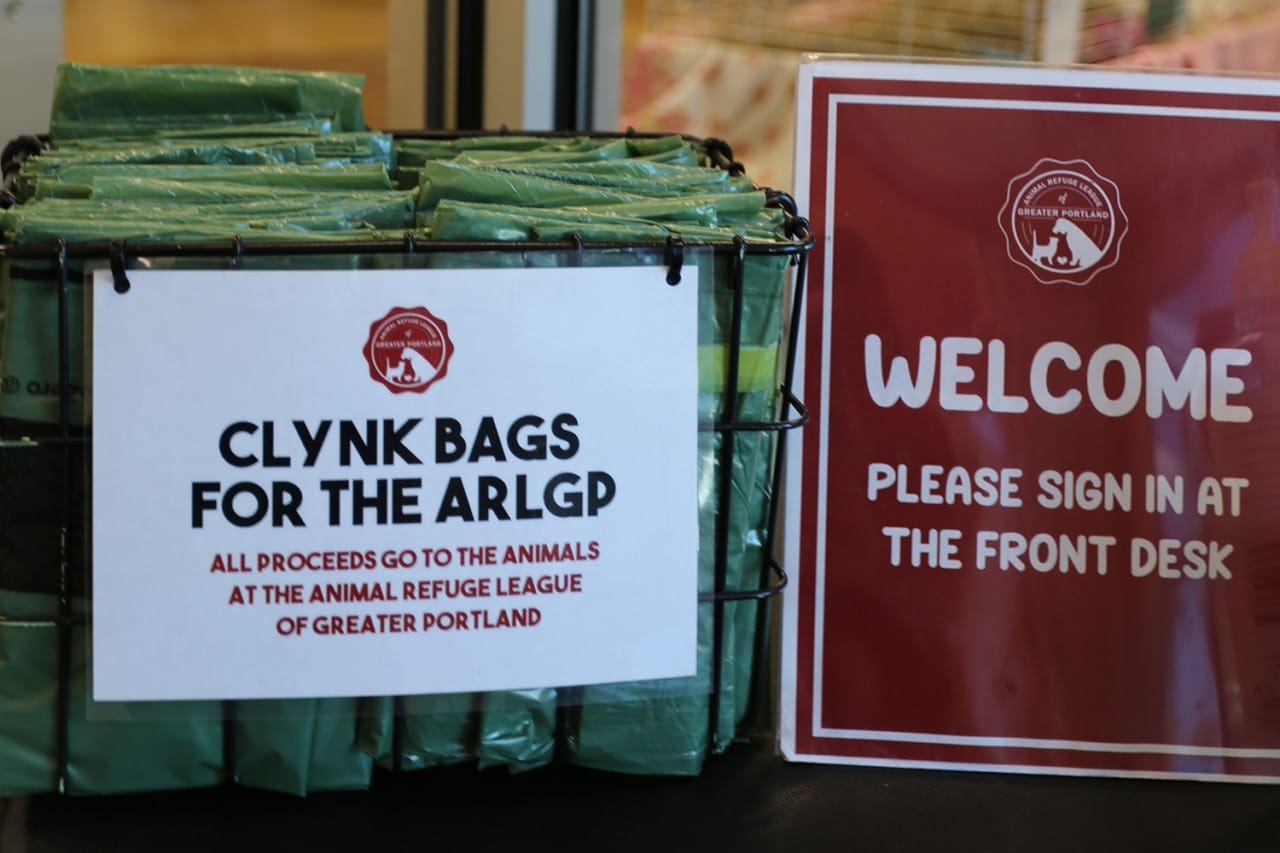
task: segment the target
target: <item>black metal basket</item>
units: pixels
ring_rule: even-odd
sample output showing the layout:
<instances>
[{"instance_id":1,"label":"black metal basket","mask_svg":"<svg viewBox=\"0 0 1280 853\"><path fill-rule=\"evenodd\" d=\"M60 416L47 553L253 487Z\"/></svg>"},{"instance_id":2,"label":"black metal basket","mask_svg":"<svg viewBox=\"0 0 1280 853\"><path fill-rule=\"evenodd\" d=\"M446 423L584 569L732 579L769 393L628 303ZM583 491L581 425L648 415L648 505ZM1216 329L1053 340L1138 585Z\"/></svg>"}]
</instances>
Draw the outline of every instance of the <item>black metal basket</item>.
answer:
<instances>
[{"instance_id":1,"label":"black metal basket","mask_svg":"<svg viewBox=\"0 0 1280 853\"><path fill-rule=\"evenodd\" d=\"M661 255L670 281L679 281L686 250L703 249L731 263L732 321L726 355L721 418L700 428L720 434L717 464L718 511L714 539L714 588L700 593L700 601L712 607L713 644L708 736L713 750L720 730L723 642L726 605L732 602L757 602L749 709L738 722L754 718L753 707L764 692L762 679L768 657L770 601L787 584L786 572L773 554L778 495L781 488L787 431L804 425L809 415L792 388L807 255L814 239L788 194L767 191L767 204L786 211L786 242L754 242L741 237L719 242L686 241L675 235L663 242L590 242L577 238L545 242L448 242L417 239L411 231L398 240L355 240L318 243L286 240L146 243L123 241L72 244L65 240L43 245L0 245L0 264L49 270L45 284L56 292L58 423L40 425L0 418L0 477L15 482L36 476L50 480L51 505L45 508L55 519L56 539L30 543L31 548L49 548L39 564L56 569L56 579L46 579L45 590L58 594L58 618L41 624L57 629L56 764L54 790L68 792L73 627L88 625L89 618L73 609L73 597L90 597L87 541L79 519L87 518L85 476L93 445L92 428L79 425L73 416L71 320L69 306L74 266L84 263L109 267L117 292L128 291L130 265L141 258L206 262L210 268L240 268L244 259L261 257L318 258L377 256L380 266L414 267L424 256L457 253L557 254L573 263L587 252L650 250ZM784 364L774 417L766 420L743 420L738 412L745 259L756 255L789 256L794 271L789 307L784 307ZM771 497L768 507L760 582L750 589L730 589L726 579L731 532L727 517L736 497L732 481L736 440L747 432L773 435ZM238 782L237 702L222 702L223 780ZM4 149L6 183L26 157L39 152L43 140L25 136ZM724 142L700 141L713 165L738 175L743 171ZM391 751L394 769L401 769L404 699L396 697ZM20 519L33 508L22 505L13 491L0 490L0 518ZM556 720L557 753L563 752L573 702L561 703ZM15 203L6 192L0 207ZM0 614L0 623L18 621ZM451 134L404 134L442 137Z\"/></svg>"}]
</instances>

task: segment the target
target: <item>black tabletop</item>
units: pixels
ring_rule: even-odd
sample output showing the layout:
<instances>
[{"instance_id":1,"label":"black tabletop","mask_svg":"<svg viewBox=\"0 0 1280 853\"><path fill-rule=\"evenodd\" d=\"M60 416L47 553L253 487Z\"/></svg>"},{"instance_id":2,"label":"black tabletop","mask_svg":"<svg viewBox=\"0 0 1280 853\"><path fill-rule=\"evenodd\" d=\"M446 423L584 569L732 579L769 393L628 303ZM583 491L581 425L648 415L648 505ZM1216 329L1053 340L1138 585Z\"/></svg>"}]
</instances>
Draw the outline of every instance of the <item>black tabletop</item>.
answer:
<instances>
[{"instance_id":1,"label":"black tabletop","mask_svg":"<svg viewBox=\"0 0 1280 853\"><path fill-rule=\"evenodd\" d=\"M518 775L459 766L398 775L380 774L369 792L313 794L305 799L235 788L92 798L43 796L0 801L0 851L11 853L54 851L208 851L519 850L766 850L1221 851L1280 851L1280 786L939 772L789 764L776 757L768 743L740 744L710 761L698 778L633 777L557 766Z\"/></svg>"}]
</instances>

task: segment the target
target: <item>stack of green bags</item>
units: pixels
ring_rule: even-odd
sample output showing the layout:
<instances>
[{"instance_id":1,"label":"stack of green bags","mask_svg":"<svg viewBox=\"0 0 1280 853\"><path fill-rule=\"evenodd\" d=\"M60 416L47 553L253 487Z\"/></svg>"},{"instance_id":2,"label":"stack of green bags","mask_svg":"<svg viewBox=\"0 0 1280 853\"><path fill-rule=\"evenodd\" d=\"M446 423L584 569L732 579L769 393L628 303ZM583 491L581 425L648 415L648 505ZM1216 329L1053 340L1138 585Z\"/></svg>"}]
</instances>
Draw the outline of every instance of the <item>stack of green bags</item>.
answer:
<instances>
[{"instance_id":1,"label":"stack of green bags","mask_svg":"<svg viewBox=\"0 0 1280 853\"><path fill-rule=\"evenodd\" d=\"M20 246L124 239L133 242L231 239L318 240L401 237L459 242L568 240L653 245L677 235L684 243L784 243L784 218L746 178L703 166L705 151L681 137L611 138L494 135L452 139L397 139L363 130L358 80L343 75L200 68L145 69L63 66L51 116L52 148L24 163L12 186L21 203L0 214L3 242ZM710 721L714 606L699 604L698 675L669 681L404 698L391 698L236 702L233 732L239 783L293 793L367 786L374 765L416 768L465 762L524 770L560 759L585 766L633 773L696 774L707 754L729 744L748 706L757 603L723 604L719 717ZM20 482L29 493L20 506L0 500L0 618L0 696L0 795L49 789L56 774L54 720L58 534L56 445L0 449L0 492ZM86 696L85 631L75 628L71 686L70 791L102 793L209 785L224 781L224 708L218 703L89 704ZM726 588L754 589L761 581L772 472L772 440L766 432L725 434L707 430L699 442L699 589L713 590L716 525L730 525ZM734 404L739 421L775 418L783 285L789 255L745 254L741 361ZM54 261L4 261L0 271L0 374L58 378ZM709 253L698 260L700 420L708 424L724 417L734 256ZM38 435L58 423L58 397L0 394L2 432ZM566 263L563 252L486 251L426 255L432 266L527 266ZM72 383L82 384L81 268L71 270ZM582 263L655 264L655 252L639 248L582 254ZM730 506L717 505L721 445L735 440ZM75 397L73 422L88 421L88 404ZM72 556L83 553L82 531L72 530ZM334 255L321 263L357 265L356 257ZM83 501L78 478L71 497Z\"/></svg>"},{"instance_id":2,"label":"stack of green bags","mask_svg":"<svg viewBox=\"0 0 1280 853\"><path fill-rule=\"evenodd\" d=\"M364 130L360 78L355 75L209 67L103 67L65 64L58 71L50 121L51 149L23 163L10 188L20 204L0 213L0 239L15 246L48 245L62 238L72 244L122 239L132 241L279 240L336 240L397 238L414 225L414 194L391 189L392 138ZM0 334L0 356L8 374L45 387L58 383L56 304L50 282L57 277L52 261L7 265L0 287L6 319ZM40 423L57 423L57 397L22 393L0 396L0 417ZM71 268L71 385L83 387L82 263ZM71 415L79 423L86 415L78 399Z\"/></svg>"},{"instance_id":3,"label":"stack of green bags","mask_svg":"<svg viewBox=\"0 0 1280 853\"><path fill-rule=\"evenodd\" d=\"M701 167L705 153L678 136L638 139L541 138L492 136L474 139L396 141L401 187L417 181L418 225L435 239L461 242L564 240L576 236L588 242L656 243L677 235L684 243L731 243L736 235L757 243L783 242L784 217L747 178ZM418 697L407 702L402 761L418 767L477 759L523 769L551 762L555 748L556 705L572 703L563 757L572 764L637 773L696 774L708 750L727 746L748 706L757 606L754 602L725 604L719 718L709 732L713 604L699 605L699 672L693 679L585 687L563 697L552 689L471 697ZM731 506L721 509L716 486L723 435L708 430L699 435L699 589L713 591L716 524L730 525L727 588L735 591L759 586L764 562L764 526L771 497L772 440L766 432L743 432L735 437ZM738 377L737 417L742 421L769 420L776 416L776 386L786 255L745 256L743 338ZM708 256L698 268L700 418L705 424L721 419L725 413L726 353L732 330L732 255ZM521 266L564 261L524 252L447 258L450 263ZM608 264L653 262L637 254L615 251L595 261Z\"/></svg>"},{"instance_id":4,"label":"stack of green bags","mask_svg":"<svg viewBox=\"0 0 1280 853\"><path fill-rule=\"evenodd\" d=\"M58 73L50 124L51 149L24 162L11 187L20 204L0 213L3 243L22 247L106 241L327 240L397 237L414 227L415 194L392 189L392 138L363 129L360 77L346 75L217 68L128 68L63 65ZM56 783L58 598L61 521L59 496L60 446L38 440L57 431L60 413L57 393L26 393L26 385L55 388L58 382L57 268L51 252L48 259L5 260L0 270L0 373L23 378L19 393L0 394L0 426L5 437L34 436L36 442L0 448L0 490L14 497L0 501L0 729L0 795L49 790ZM374 761L356 742L360 711L357 701L329 699L239 703L225 733L223 706L209 702L90 704L87 685L88 629L71 629L67 789L77 794L208 786L225 781L224 738L234 739L238 782L291 793L368 787ZM78 613L89 609L83 596L84 451L73 444L70 583ZM84 387L84 262L68 269L71 386ZM72 423L87 423L90 393L72 394Z\"/></svg>"}]
</instances>

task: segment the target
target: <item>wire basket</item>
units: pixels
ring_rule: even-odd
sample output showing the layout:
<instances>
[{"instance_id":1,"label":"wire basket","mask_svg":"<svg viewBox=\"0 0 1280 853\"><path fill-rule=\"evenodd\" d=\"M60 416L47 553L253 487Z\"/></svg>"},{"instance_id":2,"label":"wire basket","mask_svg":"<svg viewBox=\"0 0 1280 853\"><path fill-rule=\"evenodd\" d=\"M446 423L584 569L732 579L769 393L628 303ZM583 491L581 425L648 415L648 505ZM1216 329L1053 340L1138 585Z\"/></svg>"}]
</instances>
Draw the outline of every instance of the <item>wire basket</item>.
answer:
<instances>
[{"instance_id":1,"label":"wire basket","mask_svg":"<svg viewBox=\"0 0 1280 853\"><path fill-rule=\"evenodd\" d=\"M56 402L56 417L41 422L0 416L0 601L16 589L0 616L0 749L21 744L28 761L0 778L0 792L106 793L228 783L294 792L367 786L375 767L401 771L459 759L524 768L555 760L623 771L697 773L703 754L720 751L756 717L769 639L769 602L786 584L786 574L772 554L786 432L803 424L809 416L790 388L807 253L814 241L789 195L769 191L768 204L786 211L786 239L776 242L684 240L678 234L657 242L563 240L499 242L421 240L409 232L401 239L312 243L284 239L146 243L120 241L0 246L5 283L23 277L47 296L41 334L56 342L56 382L41 390ZM444 710L428 696L206 703L151 703L148 714L103 719L87 712L86 661L92 597L86 496L94 433L79 413L90 396L75 376L83 270L106 267L122 292L134 266L174 262L186 268L251 269L262 259L286 260L292 267L422 268L449 258L495 256L517 264L600 263L612 253L650 252L678 280L688 251L711 252L720 281L716 309L727 317L714 418L703 425L715 494L710 553L698 602L709 629L709 692L700 697L667 697L653 702L682 703L680 720L695 712L704 721L695 733L675 732L681 758L664 769L646 765L643 755L591 753L584 745L626 703L590 699L581 687L551 687L495 706L487 694L475 694ZM778 386L753 396L743 376L743 352L750 347L743 321L749 269L759 261L794 270L789 305L785 300L785 275L776 280L779 315ZM495 756L484 751L486 720L513 730L544 732L537 756ZM743 171L724 142L703 143L711 165L736 173ZM38 139L6 148L6 175L39 147ZM290 754L310 769L271 770ZM422 748L435 737L450 739L452 752Z\"/></svg>"}]
</instances>

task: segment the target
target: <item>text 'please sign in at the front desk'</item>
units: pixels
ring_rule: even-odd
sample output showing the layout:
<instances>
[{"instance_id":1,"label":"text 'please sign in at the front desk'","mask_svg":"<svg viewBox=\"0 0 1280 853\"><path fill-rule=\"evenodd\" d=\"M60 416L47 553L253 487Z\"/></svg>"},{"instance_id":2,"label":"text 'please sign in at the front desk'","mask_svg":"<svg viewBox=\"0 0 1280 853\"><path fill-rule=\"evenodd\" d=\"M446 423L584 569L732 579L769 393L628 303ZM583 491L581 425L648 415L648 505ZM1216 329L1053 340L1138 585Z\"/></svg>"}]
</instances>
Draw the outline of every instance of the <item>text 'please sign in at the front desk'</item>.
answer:
<instances>
[{"instance_id":1,"label":"text 'please sign in at the front desk'","mask_svg":"<svg viewBox=\"0 0 1280 853\"><path fill-rule=\"evenodd\" d=\"M901 504L1023 507L1024 481L1032 481L1034 496L1027 498L1041 509L1182 514L1189 511L1201 515L1240 517L1248 480L1242 477L1205 477L1190 490L1183 477L1146 474L1139 480L1129 473L1045 470L1030 478L1021 469L930 465L917 466L872 462L867 469L867 499L874 502L894 501ZM1133 577L1232 579L1228 560L1235 546L1217 541L1132 537L1126 543L1112 535L989 530L964 531L952 528L927 528L887 525L880 530L887 541L889 564L956 570L967 566L977 570L1106 575L1119 567Z\"/></svg>"},{"instance_id":2,"label":"text 'please sign in at the front desk'","mask_svg":"<svg viewBox=\"0 0 1280 853\"><path fill-rule=\"evenodd\" d=\"M1190 419L1247 424L1253 411L1243 400L1244 383L1234 372L1253 363L1250 351L1240 348L1192 349L1179 361L1153 345L1141 354L1122 344L1106 344L1085 355L1066 341L1049 342L1037 348L1024 377L1011 378L1003 341L965 337L921 338L910 358L888 354L879 335L864 338L866 392L876 406L920 408L933 398L942 410L1017 415L1032 409L1064 416L1084 407L1113 418L1139 411L1154 419L1179 410ZM895 502L901 505L1021 508L1029 503L1042 510L1240 517L1249 480L1239 475L1207 476L1190 483L1183 475L1083 470L1027 470L1005 467L872 462L866 468L866 498L873 503ZM1118 569L1136 578L1231 580L1232 544L1215 540L1131 537L1124 541L1111 534L982 529L932 528L887 524L881 527L890 565L959 570L1106 575Z\"/></svg>"}]
</instances>

